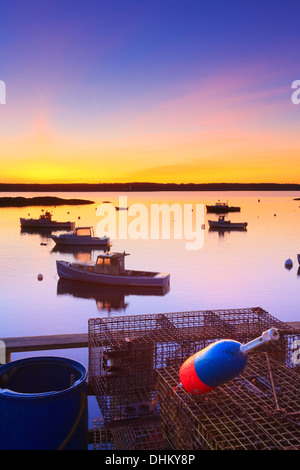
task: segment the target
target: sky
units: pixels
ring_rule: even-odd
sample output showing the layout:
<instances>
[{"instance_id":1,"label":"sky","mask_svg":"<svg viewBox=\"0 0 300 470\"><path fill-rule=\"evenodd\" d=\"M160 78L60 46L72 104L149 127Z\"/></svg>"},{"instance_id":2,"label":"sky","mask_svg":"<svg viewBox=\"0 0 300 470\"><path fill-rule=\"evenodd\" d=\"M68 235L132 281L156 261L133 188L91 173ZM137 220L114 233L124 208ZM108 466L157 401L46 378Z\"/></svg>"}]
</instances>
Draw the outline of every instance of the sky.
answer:
<instances>
[{"instance_id":1,"label":"sky","mask_svg":"<svg viewBox=\"0 0 300 470\"><path fill-rule=\"evenodd\" d=\"M264 182L300 183L300 105L292 103L292 83L300 78L300 0L33 0L0 0L0 79L5 85L5 104L0 104L0 183L95 183L143 181L166 183Z\"/></svg>"}]
</instances>

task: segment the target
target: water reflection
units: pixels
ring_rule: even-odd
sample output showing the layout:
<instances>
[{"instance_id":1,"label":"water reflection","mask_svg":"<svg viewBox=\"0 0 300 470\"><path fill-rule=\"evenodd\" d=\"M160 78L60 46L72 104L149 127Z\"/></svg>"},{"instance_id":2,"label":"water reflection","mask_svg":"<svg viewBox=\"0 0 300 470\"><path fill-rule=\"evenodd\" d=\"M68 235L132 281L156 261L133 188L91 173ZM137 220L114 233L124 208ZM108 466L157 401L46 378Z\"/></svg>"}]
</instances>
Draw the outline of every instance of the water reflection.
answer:
<instances>
[{"instance_id":1,"label":"water reflection","mask_svg":"<svg viewBox=\"0 0 300 470\"><path fill-rule=\"evenodd\" d=\"M32 235L38 235L42 238L49 238L49 237L54 230L46 228L34 228L22 227L20 231L21 235L27 234Z\"/></svg>"},{"instance_id":2,"label":"water reflection","mask_svg":"<svg viewBox=\"0 0 300 470\"><path fill-rule=\"evenodd\" d=\"M88 261L86 262L92 261L92 260L95 255L94 253L99 252L107 252L110 250L110 246L102 247L97 247L97 250L93 247L89 247L67 246L59 246L55 245L52 249L50 253L73 254L75 260L81 261L83 262Z\"/></svg>"},{"instance_id":3,"label":"water reflection","mask_svg":"<svg viewBox=\"0 0 300 470\"><path fill-rule=\"evenodd\" d=\"M65 228L64 229L40 227L21 227L20 232L21 236L26 235L39 235L39 236L43 241L46 239L50 241L52 241L50 237L51 234L54 233L61 231L67 232L71 231L71 229L69 230Z\"/></svg>"},{"instance_id":4,"label":"water reflection","mask_svg":"<svg viewBox=\"0 0 300 470\"><path fill-rule=\"evenodd\" d=\"M225 233L232 232L247 232L247 228L237 228L223 227L225 228L210 227L208 231L211 232L217 232L220 237L223 237Z\"/></svg>"},{"instance_id":5,"label":"water reflection","mask_svg":"<svg viewBox=\"0 0 300 470\"><path fill-rule=\"evenodd\" d=\"M130 295L141 296L165 296L170 290L170 285L163 288L157 287L112 286L98 285L100 284L85 283L77 281L65 279L59 279L57 286L57 295L69 295L75 298L90 299L95 299L97 307L99 311L105 311L109 312L122 310L125 311L129 304L129 303L125 301L125 297Z\"/></svg>"}]
</instances>

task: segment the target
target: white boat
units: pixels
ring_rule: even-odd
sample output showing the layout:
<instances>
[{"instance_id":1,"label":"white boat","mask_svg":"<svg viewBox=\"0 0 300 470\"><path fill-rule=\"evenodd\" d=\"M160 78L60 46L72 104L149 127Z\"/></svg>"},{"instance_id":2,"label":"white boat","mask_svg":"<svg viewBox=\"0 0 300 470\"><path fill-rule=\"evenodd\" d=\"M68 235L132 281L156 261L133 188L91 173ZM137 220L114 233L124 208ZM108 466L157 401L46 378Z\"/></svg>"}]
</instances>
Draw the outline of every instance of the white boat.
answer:
<instances>
[{"instance_id":1,"label":"white boat","mask_svg":"<svg viewBox=\"0 0 300 470\"><path fill-rule=\"evenodd\" d=\"M238 223L234 223L229 220L225 220L225 217L226 216L223 215L219 216L218 221L210 220L208 220L209 225L210 229L225 230L246 230L246 228L248 224L247 222Z\"/></svg>"},{"instance_id":2,"label":"white boat","mask_svg":"<svg viewBox=\"0 0 300 470\"><path fill-rule=\"evenodd\" d=\"M94 247L99 246L108 246L110 243L110 238L105 236L103 237L95 237L94 234L93 227L76 227L72 233L65 233L58 235L60 236L50 235L50 236L58 246L83 246L87 247L94 246Z\"/></svg>"},{"instance_id":3,"label":"white boat","mask_svg":"<svg viewBox=\"0 0 300 470\"><path fill-rule=\"evenodd\" d=\"M96 263L79 263L56 260L57 272L60 278L69 279L86 282L96 283L106 285L156 287L162 287L169 286L170 282L170 274L157 272L131 270L125 269L125 259L126 253L109 252L102 254L97 257Z\"/></svg>"},{"instance_id":4,"label":"white boat","mask_svg":"<svg viewBox=\"0 0 300 470\"><path fill-rule=\"evenodd\" d=\"M53 222L51 213L47 210L44 215L43 213L38 219L29 218L31 219L24 218L20 218L20 223L22 228L34 228L41 229L39 228L58 230L56 229L65 230L72 230L75 226L75 222L69 222L71 221L64 222L60 222L54 221Z\"/></svg>"}]
</instances>

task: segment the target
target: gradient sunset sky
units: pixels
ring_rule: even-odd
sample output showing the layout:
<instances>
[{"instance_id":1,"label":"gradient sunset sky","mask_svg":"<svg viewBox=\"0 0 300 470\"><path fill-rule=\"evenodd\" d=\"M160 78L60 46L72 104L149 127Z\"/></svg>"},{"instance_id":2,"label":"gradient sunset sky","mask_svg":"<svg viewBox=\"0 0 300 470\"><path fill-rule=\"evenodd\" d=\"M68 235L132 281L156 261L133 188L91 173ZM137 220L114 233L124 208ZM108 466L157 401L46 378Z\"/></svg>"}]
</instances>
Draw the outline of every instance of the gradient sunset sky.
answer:
<instances>
[{"instance_id":1,"label":"gradient sunset sky","mask_svg":"<svg viewBox=\"0 0 300 470\"><path fill-rule=\"evenodd\" d=\"M77 182L95 183L141 181L187 183L234 182L261 182L300 183L300 106L292 103L292 82L300 79L300 0L64 0L0 0L0 79L6 83L6 104L0 104L0 182L28 183Z\"/></svg>"}]
</instances>

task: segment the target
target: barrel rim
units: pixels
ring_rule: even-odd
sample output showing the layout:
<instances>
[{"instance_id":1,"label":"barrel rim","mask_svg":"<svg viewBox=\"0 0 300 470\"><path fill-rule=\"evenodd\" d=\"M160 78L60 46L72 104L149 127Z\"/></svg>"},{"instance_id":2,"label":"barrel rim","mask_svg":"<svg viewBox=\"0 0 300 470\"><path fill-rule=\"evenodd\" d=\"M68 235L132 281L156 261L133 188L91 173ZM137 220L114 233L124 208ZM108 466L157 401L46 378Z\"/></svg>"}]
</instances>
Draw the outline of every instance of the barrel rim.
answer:
<instances>
[{"instance_id":1,"label":"barrel rim","mask_svg":"<svg viewBox=\"0 0 300 470\"><path fill-rule=\"evenodd\" d=\"M63 363L71 365L81 374L80 378L76 380L74 384L68 387L61 390L56 390L38 393L31 393L17 392L12 390L8 388L0 388L0 396L4 398L25 399L39 399L53 397L66 394L82 386L82 384L86 381L87 375L87 370L85 366L81 363L73 359L60 356L39 356L35 357L29 357L20 359L4 364L0 366L0 374L13 368L19 365L24 366L27 364L33 364L37 362L52 362Z\"/></svg>"}]
</instances>

